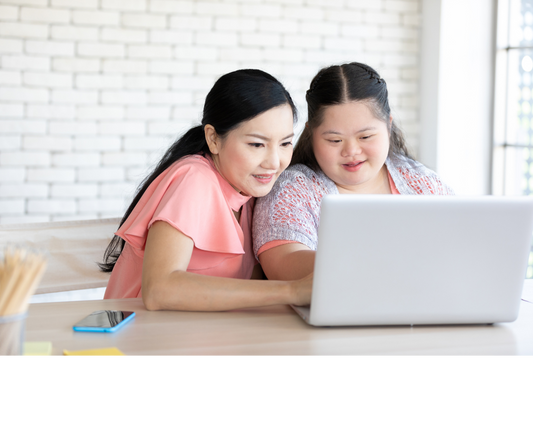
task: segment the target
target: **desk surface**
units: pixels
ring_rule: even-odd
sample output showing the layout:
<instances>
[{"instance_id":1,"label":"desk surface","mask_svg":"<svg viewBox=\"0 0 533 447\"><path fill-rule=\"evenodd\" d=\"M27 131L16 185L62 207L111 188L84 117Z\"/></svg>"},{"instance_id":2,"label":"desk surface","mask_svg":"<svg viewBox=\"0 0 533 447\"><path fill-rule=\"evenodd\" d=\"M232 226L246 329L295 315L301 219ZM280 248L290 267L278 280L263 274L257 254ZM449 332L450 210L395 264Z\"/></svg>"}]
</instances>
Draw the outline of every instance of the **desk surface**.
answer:
<instances>
[{"instance_id":1,"label":"desk surface","mask_svg":"<svg viewBox=\"0 0 533 447\"><path fill-rule=\"evenodd\" d=\"M51 341L53 346L53 354L60 355L64 349L75 350L116 347L128 355L165 355L169 354L194 355L341 355L352 354L375 355L417 354L490 355L533 355L533 303L522 301L519 316L515 322L490 325L391 327L360 327L320 328L309 326L287 306L275 306L225 312L205 312L147 311L140 299L125 299L31 304L26 325L25 341ZM132 310L136 312L135 319L115 333L81 333L72 330L72 325L96 309L122 310ZM533 302L533 280L526 280L523 298Z\"/></svg>"}]
</instances>

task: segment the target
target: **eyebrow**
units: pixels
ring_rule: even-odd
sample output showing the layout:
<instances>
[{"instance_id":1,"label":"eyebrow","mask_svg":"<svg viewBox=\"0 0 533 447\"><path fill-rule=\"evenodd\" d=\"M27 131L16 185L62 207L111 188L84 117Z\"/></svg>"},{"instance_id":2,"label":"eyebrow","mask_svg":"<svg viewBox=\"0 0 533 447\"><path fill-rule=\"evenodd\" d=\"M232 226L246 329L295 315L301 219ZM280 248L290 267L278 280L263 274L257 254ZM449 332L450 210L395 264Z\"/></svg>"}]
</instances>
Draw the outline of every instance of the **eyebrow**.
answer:
<instances>
[{"instance_id":1,"label":"eyebrow","mask_svg":"<svg viewBox=\"0 0 533 447\"><path fill-rule=\"evenodd\" d=\"M322 133L322 135L331 134L338 135L342 135L342 133L334 130L327 130ZM365 128L364 128L357 131L356 133L359 133L371 130L375 130L377 128L370 126Z\"/></svg>"},{"instance_id":2,"label":"eyebrow","mask_svg":"<svg viewBox=\"0 0 533 447\"><path fill-rule=\"evenodd\" d=\"M266 141L270 141L271 139L262 135L258 134L253 134L246 134L247 137L253 137ZM281 139L281 140L285 140L294 136L294 133L291 133L291 134Z\"/></svg>"}]
</instances>

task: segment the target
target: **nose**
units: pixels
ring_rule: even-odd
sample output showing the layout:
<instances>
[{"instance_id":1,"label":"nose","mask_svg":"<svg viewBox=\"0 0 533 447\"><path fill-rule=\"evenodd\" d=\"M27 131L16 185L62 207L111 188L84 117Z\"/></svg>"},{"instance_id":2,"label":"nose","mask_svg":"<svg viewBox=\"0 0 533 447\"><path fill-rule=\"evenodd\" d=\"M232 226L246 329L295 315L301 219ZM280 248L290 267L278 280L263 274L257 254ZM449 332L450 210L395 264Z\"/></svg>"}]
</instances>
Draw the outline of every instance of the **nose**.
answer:
<instances>
[{"instance_id":1,"label":"nose","mask_svg":"<svg viewBox=\"0 0 533 447\"><path fill-rule=\"evenodd\" d=\"M267 149L265 157L261 166L265 169L274 170L278 170L281 164L280 157L279 149L274 147Z\"/></svg>"},{"instance_id":2,"label":"nose","mask_svg":"<svg viewBox=\"0 0 533 447\"><path fill-rule=\"evenodd\" d=\"M343 146L341 153L342 156L347 157L348 157L361 154L362 150L360 146L357 142L358 141L350 140L346 140Z\"/></svg>"}]
</instances>

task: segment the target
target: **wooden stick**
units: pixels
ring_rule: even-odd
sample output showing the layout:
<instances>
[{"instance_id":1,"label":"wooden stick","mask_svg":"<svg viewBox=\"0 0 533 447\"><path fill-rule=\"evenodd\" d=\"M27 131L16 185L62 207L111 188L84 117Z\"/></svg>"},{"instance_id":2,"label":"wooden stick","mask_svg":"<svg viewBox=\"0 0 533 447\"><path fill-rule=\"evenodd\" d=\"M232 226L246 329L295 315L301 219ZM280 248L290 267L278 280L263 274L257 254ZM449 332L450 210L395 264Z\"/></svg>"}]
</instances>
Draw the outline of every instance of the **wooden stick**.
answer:
<instances>
[{"instance_id":1,"label":"wooden stick","mask_svg":"<svg viewBox=\"0 0 533 447\"><path fill-rule=\"evenodd\" d=\"M2 306L3 287L4 288L5 281L7 281L7 274L5 271L4 261L0 261L0 310Z\"/></svg>"},{"instance_id":2,"label":"wooden stick","mask_svg":"<svg viewBox=\"0 0 533 447\"><path fill-rule=\"evenodd\" d=\"M45 264L44 260L35 254L30 253L23 262L23 273L15 291L15 295L16 299L12 301L14 305L8 307L8 313L11 314L19 313L24 311L28 308L29 299L42 275L44 271Z\"/></svg>"},{"instance_id":3,"label":"wooden stick","mask_svg":"<svg viewBox=\"0 0 533 447\"><path fill-rule=\"evenodd\" d=\"M21 252L17 251L11 254L11 250L6 249L4 256L5 261L5 281L2 286L2 290L0 294L0 315L6 315L5 312L9 303L15 297L12 297L12 293L15 288L21 272L20 264Z\"/></svg>"},{"instance_id":4,"label":"wooden stick","mask_svg":"<svg viewBox=\"0 0 533 447\"><path fill-rule=\"evenodd\" d=\"M4 305L5 295L4 291L6 287L6 282L8 281L8 277L6 268L3 262L0 265L0 273L1 271L0 278L0 315L2 315L1 310L2 309Z\"/></svg>"},{"instance_id":5,"label":"wooden stick","mask_svg":"<svg viewBox=\"0 0 533 447\"><path fill-rule=\"evenodd\" d=\"M46 260L43 258L34 254L31 257L28 267L28 273L25 277L23 282L18 289L18 293L19 297L16 302L17 306L8 310L14 313L18 313L25 312L29 304L29 301L42 277L46 268Z\"/></svg>"},{"instance_id":6,"label":"wooden stick","mask_svg":"<svg viewBox=\"0 0 533 447\"><path fill-rule=\"evenodd\" d=\"M29 300L42 277L46 267L46 260L40 255L33 253L29 253L24 249L15 249L17 250L5 249L4 264L0 270L0 316L12 315L26 311L28 306Z\"/></svg>"},{"instance_id":7,"label":"wooden stick","mask_svg":"<svg viewBox=\"0 0 533 447\"><path fill-rule=\"evenodd\" d=\"M34 263L32 255L28 255L21 263L22 273L19 280L15 286L11 293L11 298L5 312L10 315L18 312L16 311L21 305L25 299L25 291L29 286L33 278Z\"/></svg>"}]
</instances>

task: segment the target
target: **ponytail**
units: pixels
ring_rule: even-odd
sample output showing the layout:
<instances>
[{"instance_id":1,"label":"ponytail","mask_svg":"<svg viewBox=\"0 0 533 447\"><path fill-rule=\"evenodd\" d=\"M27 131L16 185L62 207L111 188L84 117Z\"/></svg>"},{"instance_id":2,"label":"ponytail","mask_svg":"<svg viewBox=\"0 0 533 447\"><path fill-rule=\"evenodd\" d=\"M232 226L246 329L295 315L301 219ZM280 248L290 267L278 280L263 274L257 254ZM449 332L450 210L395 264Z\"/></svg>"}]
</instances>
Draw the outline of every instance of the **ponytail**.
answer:
<instances>
[{"instance_id":1,"label":"ponytail","mask_svg":"<svg viewBox=\"0 0 533 447\"><path fill-rule=\"evenodd\" d=\"M175 162L186 156L193 155L201 155L205 157L209 152L204 133L203 126L197 126L192 128L188 131L168 149L153 171L142 181L137 190L134 199L126 211L120 223L118 228L120 228L128 218L135 207L152 182ZM103 263L98 263L100 270L104 272L112 272L113 269L125 245L125 241L115 234L104 252Z\"/></svg>"},{"instance_id":2,"label":"ponytail","mask_svg":"<svg viewBox=\"0 0 533 447\"><path fill-rule=\"evenodd\" d=\"M409 158L414 159L411 155L407 147L403 133L400 128L396 126L396 125L393 119L390 129L390 141L389 154L393 153L397 155L402 155Z\"/></svg>"},{"instance_id":3,"label":"ponytail","mask_svg":"<svg viewBox=\"0 0 533 447\"><path fill-rule=\"evenodd\" d=\"M307 166L316 172L320 170L318 163L314 154L312 140L312 131L310 127L306 125L295 146L293 156L290 163L290 166L294 165L299 163Z\"/></svg>"}]
</instances>

